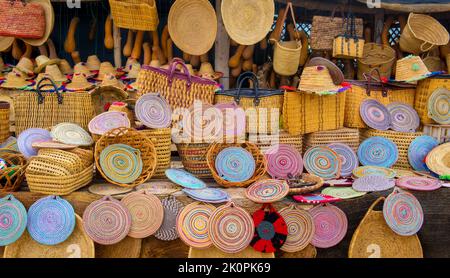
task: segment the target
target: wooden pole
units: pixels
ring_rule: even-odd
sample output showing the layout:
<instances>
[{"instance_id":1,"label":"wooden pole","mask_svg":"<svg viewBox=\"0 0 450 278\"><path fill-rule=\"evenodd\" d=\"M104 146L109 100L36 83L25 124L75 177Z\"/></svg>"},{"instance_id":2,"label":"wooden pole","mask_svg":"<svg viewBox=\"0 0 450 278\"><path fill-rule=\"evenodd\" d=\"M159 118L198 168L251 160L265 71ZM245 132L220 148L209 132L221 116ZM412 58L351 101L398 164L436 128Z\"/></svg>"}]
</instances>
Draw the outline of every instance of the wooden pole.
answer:
<instances>
[{"instance_id":1,"label":"wooden pole","mask_svg":"<svg viewBox=\"0 0 450 278\"><path fill-rule=\"evenodd\" d=\"M115 67L121 67L121 41L120 28L119 28L114 24L114 20L113 23L113 30L114 48L114 59Z\"/></svg>"},{"instance_id":2,"label":"wooden pole","mask_svg":"<svg viewBox=\"0 0 450 278\"><path fill-rule=\"evenodd\" d=\"M218 21L218 30L216 39L215 44L215 70L224 74L224 78L222 78L221 83L224 87L224 89L229 89L229 81L230 71L228 66L229 54L230 38L229 38L224 26L223 21L221 14L221 4L222 0L216 0L216 10Z\"/></svg>"}]
</instances>

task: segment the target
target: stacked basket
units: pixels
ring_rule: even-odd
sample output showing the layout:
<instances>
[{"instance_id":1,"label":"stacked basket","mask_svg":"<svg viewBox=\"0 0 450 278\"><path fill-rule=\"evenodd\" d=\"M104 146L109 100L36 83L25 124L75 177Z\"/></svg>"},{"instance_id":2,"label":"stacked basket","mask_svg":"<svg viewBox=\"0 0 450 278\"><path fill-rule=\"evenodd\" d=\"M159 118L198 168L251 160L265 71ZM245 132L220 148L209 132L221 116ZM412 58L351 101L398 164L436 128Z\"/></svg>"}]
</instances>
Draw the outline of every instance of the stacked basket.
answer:
<instances>
[{"instance_id":1,"label":"stacked basket","mask_svg":"<svg viewBox=\"0 0 450 278\"><path fill-rule=\"evenodd\" d=\"M162 128L160 129L149 129L141 130L140 132L150 139L154 145L156 151L157 161L157 165L153 177L161 177L165 176L165 170L170 169L171 157L171 128Z\"/></svg>"},{"instance_id":2,"label":"stacked basket","mask_svg":"<svg viewBox=\"0 0 450 278\"><path fill-rule=\"evenodd\" d=\"M360 135L358 129L348 128L344 128L342 129L310 133L304 136L304 151L312 147L328 145L334 143L342 143L347 145L355 151L357 151L360 141Z\"/></svg>"}]
</instances>

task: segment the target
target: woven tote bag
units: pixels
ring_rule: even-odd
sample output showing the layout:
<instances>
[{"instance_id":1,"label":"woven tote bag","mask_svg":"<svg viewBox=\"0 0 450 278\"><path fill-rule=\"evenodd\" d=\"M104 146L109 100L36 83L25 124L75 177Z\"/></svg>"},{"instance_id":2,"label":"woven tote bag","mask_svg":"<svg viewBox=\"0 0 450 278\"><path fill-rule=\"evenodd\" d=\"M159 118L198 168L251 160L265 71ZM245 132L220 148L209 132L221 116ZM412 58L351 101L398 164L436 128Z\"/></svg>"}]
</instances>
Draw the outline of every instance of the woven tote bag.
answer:
<instances>
[{"instance_id":1,"label":"woven tote bag","mask_svg":"<svg viewBox=\"0 0 450 278\"><path fill-rule=\"evenodd\" d=\"M341 34L334 39L333 44L333 57L342 59L346 59L361 58L363 55L365 41L362 37L358 37L356 33L355 16L351 13L349 13L345 25L346 25L346 29L345 33Z\"/></svg>"},{"instance_id":2,"label":"woven tote bag","mask_svg":"<svg viewBox=\"0 0 450 278\"><path fill-rule=\"evenodd\" d=\"M344 14L341 9L341 17L335 17L336 10L334 10L330 16L314 16L313 19L311 33L311 48L314 50L333 50L333 42L336 37L344 33L345 33L346 22L346 18ZM359 38L363 36L363 18L355 18L355 26L356 34Z\"/></svg>"},{"instance_id":3,"label":"woven tote bag","mask_svg":"<svg viewBox=\"0 0 450 278\"><path fill-rule=\"evenodd\" d=\"M88 92L67 92L65 93L58 91L56 84L49 78L43 78L38 84L36 93L32 92L24 92L18 96L15 100L16 135L29 128L41 128L48 129L60 123L67 122L77 124L86 130L88 130L89 121L94 117L94 111L92 101ZM54 88L54 92L41 92L42 87L46 85L40 85L44 81L50 81Z\"/></svg>"},{"instance_id":4,"label":"woven tote bag","mask_svg":"<svg viewBox=\"0 0 450 278\"><path fill-rule=\"evenodd\" d=\"M389 46L380 44L372 43L365 43L363 51L363 55L358 61L358 73L357 71L358 80L365 80L364 74L370 74L374 69L378 69L380 73L381 77L389 79L391 77L392 71L393 66L396 60L396 53L394 49Z\"/></svg>"},{"instance_id":5,"label":"woven tote bag","mask_svg":"<svg viewBox=\"0 0 450 278\"><path fill-rule=\"evenodd\" d=\"M156 31L159 23L158 13L156 5L155 0L109 0L113 20L116 26L120 28L145 31Z\"/></svg>"},{"instance_id":6,"label":"woven tote bag","mask_svg":"<svg viewBox=\"0 0 450 278\"><path fill-rule=\"evenodd\" d=\"M215 91L217 87L217 83L211 80L202 78L196 76L192 76L184 63L181 59L174 58L167 70L144 65L141 70L138 77L137 82L139 90L137 96L138 98L144 94L159 92L168 102L174 111L177 108L189 108L193 104L195 100L200 100L204 104L213 104ZM182 67L183 73L177 70L178 66Z\"/></svg>"},{"instance_id":7,"label":"woven tote bag","mask_svg":"<svg viewBox=\"0 0 450 278\"><path fill-rule=\"evenodd\" d=\"M0 0L0 36L14 37L28 39L39 39L44 36L46 24L44 8L38 3L28 3L24 0L21 1L17 0Z\"/></svg>"},{"instance_id":8,"label":"woven tote bag","mask_svg":"<svg viewBox=\"0 0 450 278\"><path fill-rule=\"evenodd\" d=\"M370 207L353 235L350 245L348 254L349 258L423 258L423 253L420 241L417 235L409 236L401 236L397 234L387 225L383 215L383 212L374 210L376 205L385 200L385 197L381 197L370 206Z\"/></svg>"},{"instance_id":9,"label":"woven tote bag","mask_svg":"<svg viewBox=\"0 0 450 278\"><path fill-rule=\"evenodd\" d=\"M419 81L416 92L415 97L415 102L413 106L418 113L422 123L425 124L435 124L435 121L429 116L428 109L428 102L431 95L437 90L442 88L450 90L450 75L441 75L443 76L434 77L426 79Z\"/></svg>"}]
</instances>

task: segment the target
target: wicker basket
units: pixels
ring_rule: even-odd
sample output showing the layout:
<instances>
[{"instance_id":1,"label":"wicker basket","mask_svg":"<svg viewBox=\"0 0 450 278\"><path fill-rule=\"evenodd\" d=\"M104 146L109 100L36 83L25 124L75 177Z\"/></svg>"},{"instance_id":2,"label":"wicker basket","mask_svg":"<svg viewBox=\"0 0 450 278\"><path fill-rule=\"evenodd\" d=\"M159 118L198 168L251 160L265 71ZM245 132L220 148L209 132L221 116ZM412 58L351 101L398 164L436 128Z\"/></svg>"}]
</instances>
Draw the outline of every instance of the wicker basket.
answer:
<instances>
[{"instance_id":1,"label":"wicker basket","mask_svg":"<svg viewBox=\"0 0 450 278\"><path fill-rule=\"evenodd\" d=\"M445 75L447 76L442 76L430 78L420 81L419 81L416 92L414 108L418 113L422 123L425 124L436 124L429 116L428 109L428 101L430 97L437 89L441 88L445 88L450 90L450 75Z\"/></svg>"},{"instance_id":2,"label":"wicker basket","mask_svg":"<svg viewBox=\"0 0 450 278\"><path fill-rule=\"evenodd\" d=\"M441 57L433 56L428 56L422 59L427 68L429 72L439 72L444 70L444 66L443 61L439 58Z\"/></svg>"},{"instance_id":3,"label":"wicker basket","mask_svg":"<svg viewBox=\"0 0 450 278\"><path fill-rule=\"evenodd\" d=\"M157 30L159 22L157 7L155 1L156 0L109 0L112 15L115 25L120 28L145 31L153 31Z\"/></svg>"},{"instance_id":4,"label":"wicker basket","mask_svg":"<svg viewBox=\"0 0 450 278\"><path fill-rule=\"evenodd\" d=\"M303 140L302 136L296 135L298 136L293 136L289 134L289 133L285 131L281 131L280 134L268 135L258 134L260 135L253 134L249 134L248 141L253 143L257 145L257 146L261 151L264 155L273 145L280 144L284 144L289 145L293 147L302 153L303 149Z\"/></svg>"},{"instance_id":5,"label":"wicker basket","mask_svg":"<svg viewBox=\"0 0 450 278\"><path fill-rule=\"evenodd\" d=\"M165 170L170 169L171 157L171 128L163 128L161 129L147 129L139 131L150 139L154 145L156 150L157 158L157 165L153 177L165 177Z\"/></svg>"},{"instance_id":6,"label":"wicker basket","mask_svg":"<svg viewBox=\"0 0 450 278\"><path fill-rule=\"evenodd\" d=\"M9 119L10 123L10 131L14 132L15 130L15 118L16 120L15 113L15 100L22 92L23 94L23 90L0 88L0 101L5 101L9 103L10 103L10 114Z\"/></svg>"},{"instance_id":7,"label":"wicker basket","mask_svg":"<svg viewBox=\"0 0 450 278\"><path fill-rule=\"evenodd\" d=\"M290 135L300 135L320 131L333 130L342 128L344 123L344 115L345 101L347 92L339 93L335 95L326 95L322 96L303 92L285 92L284 96L283 119L283 128L288 131Z\"/></svg>"},{"instance_id":8,"label":"wicker basket","mask_svg":"<svg viewBox=\"0 0 450 278\"><path fill-rule=\"evenodd\" d=\"M334 143L342 143L347 145L352 148L355 152L357 151L360 143L360 135L358 129L348 128L337 129L339 130L324 131L311 133L304 136L304 148L303 152L305 152L310 148L318 146L324 146Z\"/></svg>"},{"instance_id":9,"label":"wicker basket","mask_svg":"<svg viewBox=\"0 0 450 278\"><path fill-rule=\"evenodd\" d=\"M315 175L309 174L303 174L301 180L308 183L309 182L315 183L314 185L301 187L297 188L293 187L290 187L289 191L289 195L299 195L304 194L315 191L319 189L323 186L324 182L324 180L320 177ZM289 185L292 186L292 182L289 182Z\"/></svg>"},{"instance_id":10,"label":"wicker basket","mask_svg":"<svg viewBox=\"0 0 450 278\"><path fill-rule=\"evenodd\" d=\"M80 157L84 167L88 167L88 166L93 164L94 162L94 154L92 150L79 148L74 148L76 149L69 150L67 151L77 155Z\"/></svg>"},{"instance_id":11,"label":"wicker basket","mask_svg":"<svg viewBox=\"0 0 450 278\"><path fill-rule=\"evenodd\" d=\"M423 258L423 252L420 241L417 235L411 236L401 236L395 233L386 223L382 211L375 211L374 209L377 204L386 199L382 196L374 202L368 210L352 237L349 248L348 258Z\"/></svg>"},{"instance_id":12,"label":"wicker basket","mask_svg":"<svg viewBox=\"0 0 450 278\"><path fill-rule=\"evenodd\" d=\"M365 80L364 74L368 74L374 69L378 69L381 76L389 79L391 77L392 71L393 66L396 60L396 54L395 50L388 46L380 44L372 43L366 43L364 46L363 57L360 59L358 59L358 71L357 75L359 80Z\"/></svg>"},{"instance_id":13,"label":"wicker basket","mask_svg":"<svg viewBox=\"0 0 450 278\"><path fill-rule=\"evenodd\" d=\"M9 120L10 114L10 104L11 103L7 102L0 101L0 144L1 144L7 139L10 137L10 118Z\"/></svg>"},{"instance_id":14,"label":"wicker basket","mask_svg":"<svg viewBox=\"0 0 450 278\"><path fill-rule=\"evenodd\" d=\"M24 178L25 170L27 166L27 162L25 158L18 152L8 150L0 149L0 157L9 165L15 165L0 170L0 192L12 192L18 190Z\"/></svg>"},{"instance_id":15,"label":"wicker basket","mask_svg":"<svg viewBox=\"0 0 450 278\"><path fill-rule=\"evenodd\" d=\"M394 164L393 168L397 169L408 170L413 169L409 163L408 156L408 150L411 143L414 139L424 134L420 132L410 133L399 132L393 131L382 131L370 129L361 130L361 142L368 138L378 136L386 138L391 140L397 145L399 154L398 155L398 161Z\"/></svg>"},{"instance_id":16,"label":"wicker basket","mask_svg":"<svg viewBox=\"0 0 450 278\"><path fill-rule=\"evenodd\" d=\"M211 172L208 166L207 160L206 159L206 155L210 146L210 143L191 143L187 144L177 144L176 146L183 165L185 169L192 174L200 178L211 178L212 176Z\"/></svg>"},{"instance_id":17,"label":"wicker basket","mask_svg":"<svg viewBox=\"0 0 450 278\"><path fill-rule=\"evenodd\" d=\"M209 169L210 170L215 181L220 185L226 187L246 187L263 177L266 172L267 168L267 162L265 157L256 145L249 142L246 142L241 144L227 144L215 143L211 145L208 151L206 156ZM252 154L256 164L255 171L253 175L249 180L242 182L232 182L222 179L219 175L216 170L215 164L215 160L218 154L224 149L230 147L241 147L243 148Z\"/></svg>"},{"instance_id":18,"label":"wicker basket","mask_svg":"<svg viewBox=\"0 0 450 278\"><path fill-rule=\"evenodd\" d=\"M152 177L157 166L157 155L155 146L149 138L143 134L133 129L120 127L122 128L113 129L107 132L96 142L94 154L95 160L96 168L107 181L114 184L125 187L134 187L143 183ZM141 158L143 163L143 167L141 175L133 182L129 184L122 184L114 181L105 175L100 165L100 155L105 148L114 144L124 144L140 151Z\"/></svg>"},{"instance_id":19,"label":"wicker basket","mask_svg":"<svg viewBox=\"0 0 450 278\"><path fill-rule=\"evenodd\" d=\"M424 134L428 135L437 139L441 145L442 144L445 143L450 142L450 125L439 125L425 124L423 128L423 130Z\"/></svg>"}]
</instances>

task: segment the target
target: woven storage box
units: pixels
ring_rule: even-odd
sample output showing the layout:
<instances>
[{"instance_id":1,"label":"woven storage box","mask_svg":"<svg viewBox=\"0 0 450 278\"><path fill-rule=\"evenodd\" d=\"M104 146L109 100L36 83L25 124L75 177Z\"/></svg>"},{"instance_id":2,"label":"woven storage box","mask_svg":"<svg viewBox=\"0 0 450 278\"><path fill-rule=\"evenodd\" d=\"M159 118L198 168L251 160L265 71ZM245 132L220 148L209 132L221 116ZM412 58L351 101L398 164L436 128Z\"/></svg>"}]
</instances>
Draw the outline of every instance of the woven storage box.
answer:
<instances>
[{"instance_id":1,"label":"woven storage box","mask_svg":"<svg viewBox=\"0 0 450 278\"><path fill-rule=\"evenodd\" d=\"M160 129L148 129L139 131L150 139L154 145L156 150L157 158L157 165L153 177L161 177L165 176L165 170L170 169L171 157L171 128L164 128Z\"/></svg>"},{"instance_id":2,"label":"woven storage box","mask_svg":"<svg viewBox=\"0 0 450 278\"><path fill-rule=\"evenodd\" d=\"M350 243L348 256L351 258L423 258L423 253L420 241L417 235L409 236L401 236L395 233L386 223L382 211L375 211L374 209L377 204L386 199L381 197L371 205L363 219L360 223L353 235Z\"/></svg>"},{"instance_id":3,"label":"woven storage box","mask_svg":"<svg viewBox=\"0 0 450 278\"><path fill-rule=\"evenodd\" d=\"M365 80L364 74L369 74L374 69L378 69L381 76L389 79L391 76L393 66L396 60L396 53L394 49L389 46L380 44L372 43L366 43L364 46L363 57L360 59L358 59L358 73L357 71L358 80Z\"/></svg>"},{"instance_id":4,"label":"woven storage box","mask_svg":"<svg viewBox=\"0 0 450 278\"><path fill-rule=\"evenodd\" d=\"M439 125L425 124L423 128L423 130L424 134L428 135L437 139L438 140L440 144L450 142L450 125Z\"/></svg>"},{"instance_id":5,"label":"woven storage box","mask_svg":"<svg viewBox=\"0 0 450 278\"><path fill-rule=\"evenodd\" d=\"M399 154L398 155L398 161L394 164L393 168L398 169L409 170L413 169L409 163L408 156L408 150L411 143L414 139L424 134L420 132L412 133L407 133L392 131L382 131L370 129L361 130L361 142L371 137L380 136L391 140L397 145Z\"/></svg>"},{"instance_id":6,"label":"woven storage box","mask_svg":"<svg viewBox=\"0 0 450 278\"><path fill-rule=\"evenodd\" d=\"M363 101L367 99L375 99L386 105L393 102L399 102L414 106L414 102L416 90L415 87L411 86L400 87L383 85L379 82L352 81L352 88L348 91L345 106L345 115L344 124L346 127L357 128L367 128L367 126L362 119L360 115L360 106Z\"/></svg>"},{"instance_id":7,"label":"woven storage box","mask_svg":"<svg viewBox=\"0 0 450 278\"><path fill-rule=\"evenodd\" d=\"M14 165L0 170L0 192L12 192L18 190L25 176L25 171L27 164L25 157L21 154L17 152L8 150L0 149L0 157L9 165Z\"/></svg>"},{"instance_id":8,"label":"woven storage box","mask_svg":"<svg viewBox=\"0 0 450 278\"><path fill-rule=\"evenodd\" d=\"M141 184L150 179L153 175L157 166L157 155L155 146L147 136L131 128L116 128L118 129L113 129L107 132L96 142L94 155L95 159L96 168L107 181L114 184L125 187L134 187ZM124 144L140 151L140 155L143 163L142 173L138 178L131 183L127 184L122 184L114 181L105 175L100 165L100 155L105 148L114 144Z\"/></svg>"},{"instance_id":9,"label":"woven storage box","mask_svg":"<svg viewBox=\"0 0 450 278\"><path fill-rule=\"evenodd\" d=\"M444 76L434 77L419 81L416 92L414 108L418 113L422 123L425 124L435 124L435 122L429 117L428 112L428 101L430 97L436 90L440 88L444 88L450 90L450 75L446 75Z\"/></svg>"},{"instance_id":10,"label":"woven storage box","mask_svg":"<svg viewBox=\"0 0 450 278\"><path fill-rule=\"evenodd\" d=\"M257 147L265 154L269 150L271 146L278 144L284 144L289 145L293 147L302 153L303 149L303 140L302 136L298 135L294 136L290 135L287 131L282 131L278 134L270 135L265 135L261 134L257 135L250 134L247 140L257 145Z\"/></svg>"},{"instance_id":11,"label":"woven storage box","mask_svg":"<svg viewBox=\"0 0 450 278\"><path fill-rule=\"evenodd\" d=\"M10 137L10 118L9 120L10 114L10 104L11 103L7 102L0 101L0 144L1 144L7 139Z\"/></svg>"},{"instance_id":12,"label":"woven storage box","mask_svg":"<svg viewBox=\"0 0 450 278\"><path fill-rule=\"evenodd\" d=\"M136 30L149 31L153 31L157 30L158 25L159 21L157 8L155 0L109 0L112 15L114 22L117 27L122 28Z\"/></svg>"},{"instance_id":13,"label":"woven storage box","mask_svg":"<svg viewBox=\"0 0 450 278\"><path fill-rule=\"evenodd\" d=\"M9 103L10 103L10 114L9 119L10 131L14 132L15 130L15 118L16 120L15 113L15 100L20 94L24 92L23 90L13 89L0 88L0 101L5 101Z\"/></svg>"},{"instance_id":14,"label":"woven storage box","mask_svg":"<svg viewBox=\"0 0 450 278\"><path fill-rule=\"evenodd\" d=\"M208 166L207 160L206 159L206 155L210 145L209 143L191 143L187 144L177 144L176 146L183 165L185 170L196 176L200 178L211 178L212 176L211 172Z\"/></svg>"},{"instance_id":15,"label":"woven storage box","mask_svg":"<svg viewBox=\"0 0 450 278\"><path fill-rule=\"evenodd\" d=\"M320 131L331 130L342 128L344 123L344 110L347 91L333 95L325 95L321 96L316 94L312 94L303 92L285 92L284 97L283 120L283 128L288 131L290 135L298 135Z\"/></svg>"},{"instance_id":16,"label":"woven storage box","mask_svg":"<svg viewBox=\"0 0 450 278\"><path fill-rule=\"evenodd\" d=\"M304 148L303 153L310 148L318 146L325 146L334 143L342 143L347 145L352 148L355 152L358 150L360 142L360 135L358 129L348 128L337 129L339 130L324 131L311 133L304 136Z\"/></svg>"},{"instance_id":17,"label":"woven storage box","mask_svg":"<svg viewBox=\"0 0 450 278\"><path fill-rule=\"evenodd\" d=\"M209 169L210 170L215 181L220 185L226 187L246 187L250 185L262 177L263 177L266 172L267 168L267 162L265 157L259 149L255 144L248 142L240 144L225 144L215 143L211 145L207 153L207 161ZM249 180L242 182L232 182L222 179L216 171L215 162L217 155L224 149L230 147L239 147L243 148L252 154L256 164L255 171L253 175Z\"/></svg>"}]
</instances>

